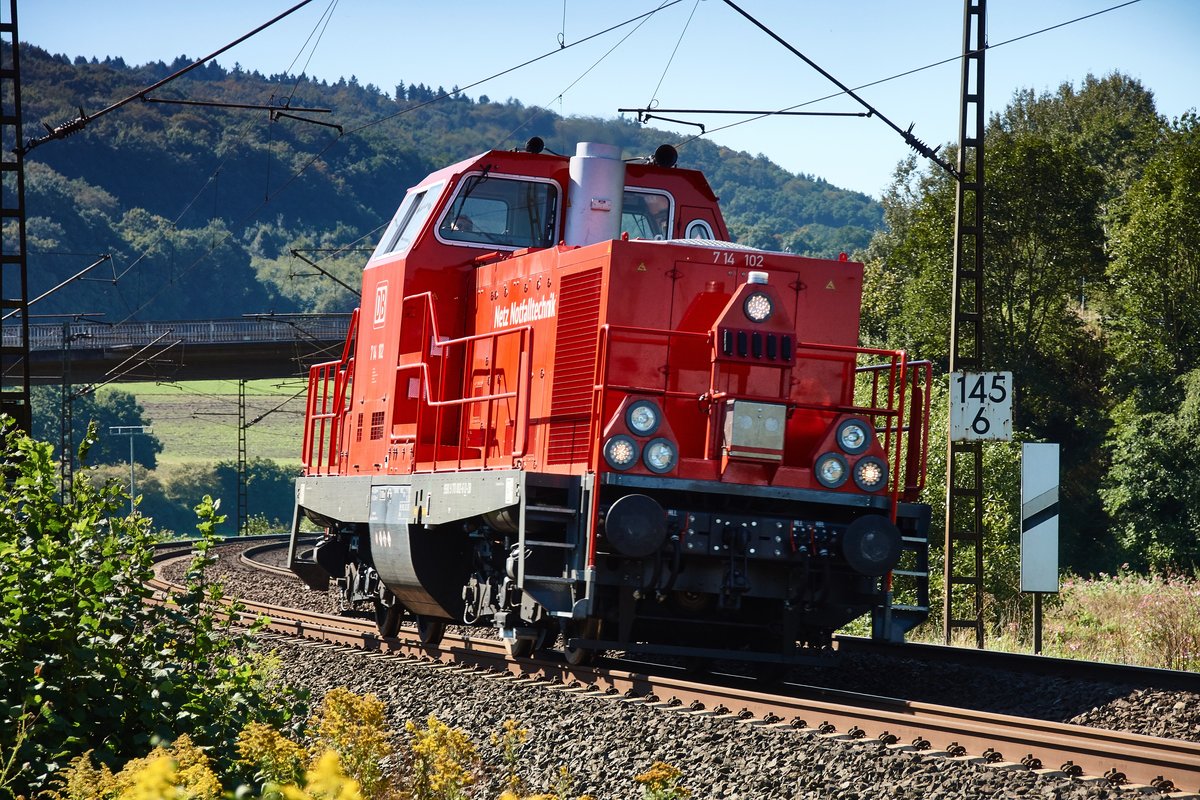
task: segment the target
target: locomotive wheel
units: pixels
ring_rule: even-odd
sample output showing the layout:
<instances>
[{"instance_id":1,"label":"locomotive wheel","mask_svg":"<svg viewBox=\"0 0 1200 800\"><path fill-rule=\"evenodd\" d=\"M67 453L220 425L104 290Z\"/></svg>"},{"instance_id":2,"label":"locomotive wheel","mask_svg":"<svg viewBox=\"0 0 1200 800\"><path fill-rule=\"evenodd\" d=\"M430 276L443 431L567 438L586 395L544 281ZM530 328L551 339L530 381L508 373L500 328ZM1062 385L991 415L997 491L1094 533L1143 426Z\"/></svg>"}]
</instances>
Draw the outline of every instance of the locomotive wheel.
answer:
<instances>
[{"instance_id":1,"label":"locomotive wheel","mask_svg":"<svg viewBox=\"0 0 1200 800\"><path fill-rule=\"evenodd\" d=\"M545 630L540 630L536 639L520 638L503 638L507 654L512 658L526 658L530 656L545 644L546 636Z\"/></svg>"},{"instance_id":2,"label":"locomotive wheel","mask_svg":"<svg viewBox=\"0 0 1200 800\"><path fill-rule=\"evenodd\" d=\"M378 596L374 601L375 617L377 628L381 636L385 638L393 638L397 633L404 614L404 609L398 601L394 599L391 605L385 605Z\"/></svg>"},{"instance_id":3,"label":"locomotive wheel","mask_svg":"<svg viewBox=\"0 0 1200 800\"><path fill-rule=\"evenodd\" d=\"M418 638L421 644L428 647L436 647L442 640L445 630L445 621L424 615L419 615L416 617Z\"/></svg>"},{"instance_id":4,"label":"locomotive wheel","mask_svg":"<svg viewBox=\"0 0 1200 800\"><path fill-rule=\"evenodd\" d=\"M511 658L527 658L535 651L535 642L531 640L518 638L509 639L505 638L504 642L507 654Z\"/></svg>"},{"instance_id":5,"label":"locomotive wheel","mask_svg":"<svg viewBox=\"0 0 1200 800\"><path fill-rule=\"evenodd\" d=\"M572 666L586 666L594 662L599 652L594 649L586 647L572 647L569 643L570 638L582 638L593 639L598 638L600 631L600 619L590 618L579 622L573 621L568 623L564 631L564 641L563 652L565 660Z\"/></svg>"}]
</instances>

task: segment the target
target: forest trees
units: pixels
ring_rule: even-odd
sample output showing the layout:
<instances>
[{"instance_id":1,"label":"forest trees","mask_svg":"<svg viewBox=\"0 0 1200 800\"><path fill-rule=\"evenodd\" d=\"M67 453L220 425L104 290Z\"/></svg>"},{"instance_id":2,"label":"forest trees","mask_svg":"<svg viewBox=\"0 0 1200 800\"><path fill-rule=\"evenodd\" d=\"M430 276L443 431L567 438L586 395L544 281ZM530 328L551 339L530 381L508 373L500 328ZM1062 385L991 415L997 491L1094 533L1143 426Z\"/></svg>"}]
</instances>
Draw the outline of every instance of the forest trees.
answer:
<instances>
[{"instance_id":1,"label":"forest trees","mask_svg":"<svg viewBox=\"0 0 1200 800\"><path fill-rule=\"evenodd\" d=\"M1063 545L1066 562L1079 570L1113 569L1122 563L1192 566L1200 517L1200 481L1189 480L1186 455L1200 428L1200 376L1187 377L1200 358L1200 144L1195 114L1169 124L1156 114L1152 94L1130 77L1114 74L1041 95L1020 91L986 128L985 361L987 367L1013 370L1017 393L1017 425L1028 437L1062 444ZM955 187L951 176L910 162L902 165L883 203L889 231L877 235L868 251L864 329L873 342L902 347L946 365Z\"/></svg>"},{"instance_id":2,"label":"forest trees","mask_svg":"<svg viewBox=\"0 0 1200 800\"><path fill-rule=\"evenodd\" d=\"M88 461L92 464L119 464L128 463L130 452L128 436L112 436L108 429L119 426L149 426L150 422L145 415L145 410L129 392L109 388L96 393L84 393L70 399L73 427L70 446L72 452L78 451L90 423L95 426L96 440L89 448ZM61 399L59 391L51 387L36 387L32 393L34 427L31 434L37 441L58 443L60 439ZM132 455L135 463L148 469L155 469L157 462L157 456L164 449L161 441L152 433L139 436Z\"/></svg>"},{"instance_id":3,"label":"forest trees","mask_svg":"<svg viewBox=\"0 0 1200 800\"><path fill-rule=\"evenodd\" d=\"M1193 470L1195 442L1200 438L1200 260L1200 120L1192 112L1165 126L1140 178L1114 204L1111 221L1107 316L1111 356L1109 382L1116 392L1111 443L1113 468L1104 484L1104 500L1123 545L1144 564L1195 567L1200 561L1200 481Z\"/></svg>"}]
</instances>

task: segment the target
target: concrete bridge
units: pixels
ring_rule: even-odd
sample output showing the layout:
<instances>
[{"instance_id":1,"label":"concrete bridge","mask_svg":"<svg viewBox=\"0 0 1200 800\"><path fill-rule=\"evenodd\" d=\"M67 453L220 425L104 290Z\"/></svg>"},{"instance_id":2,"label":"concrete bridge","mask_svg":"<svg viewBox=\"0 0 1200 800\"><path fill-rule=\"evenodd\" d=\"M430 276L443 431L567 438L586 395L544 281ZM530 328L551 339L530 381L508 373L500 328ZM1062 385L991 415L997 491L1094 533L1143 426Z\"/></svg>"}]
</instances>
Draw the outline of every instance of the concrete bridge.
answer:
<instances>
[{"instance_id":1,"label":"concrete bridge","mask_svg":"<svg viewBox=\"0 0 1200 800\"><path fill-rule=\"evenodd\" d=\"M351 315L264 314L232 319L119 323L78 322L31 325L29 331L31 382L38 384L95 384L111 382L166 382L183 380L280 378L306 376L309 365L339 358ZM5 329L4 344L9 344L10 330Z\"/></svg>"}]
</instances>

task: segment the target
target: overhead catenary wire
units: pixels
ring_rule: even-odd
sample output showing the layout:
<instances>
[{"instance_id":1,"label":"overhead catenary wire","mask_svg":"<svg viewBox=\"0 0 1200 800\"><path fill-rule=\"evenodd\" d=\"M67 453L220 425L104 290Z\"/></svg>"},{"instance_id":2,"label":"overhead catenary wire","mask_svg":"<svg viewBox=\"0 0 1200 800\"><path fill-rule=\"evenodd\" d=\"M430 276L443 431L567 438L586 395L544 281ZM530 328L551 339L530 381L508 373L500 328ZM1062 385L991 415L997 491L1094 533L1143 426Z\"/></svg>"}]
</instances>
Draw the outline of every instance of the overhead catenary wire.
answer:
<instances>
[{"instance_id":1,"label":"overhead catenary wire","mask_svg":"<svg viewBox=\"0 0 1200 800\"><path fill-rule=\"evenodd\" d=\"M839 91L785 107L776 111L764 112L747 119L712 128L677 143L675 148L681 148L705 136L760 120L767 117L844 96L847 92ZM1142 0L1125 0L1127 1L1103 9L998 42L987 44L987 48L992 50L1083 21L1142 2ZM853 87L855 91L859 91L906 77L950 63L962 61L969 53L949 57Z\"/></svg>"},{"instance_id":2,"label":"overhead catenary wire","mask_svg":"<svg viewBox=\"0 0 1200 800\"><path fill-rule=\"evenodd\" d=\"M604 53L565 88L555 96L561 101L562 97L609 57L609 56L635 33L649 20L651 15L674 3L663 0L658 7L648 14L639 19L637 25Z\"/></svg>"},{"instance_id":3,"label":"overhead catenary wire","mask_svg":"<svg viewBox=\"0 0 1200 800\"><path fill-rule=\"evenodd\" d=\"M836 78L768 27L731 0L724 0L725 4L741 15L794 55L802 60L828 80L840 88L844 94L849 96L898 133L915 150L926 158L937 164L950 174L959 179L958 170L937 155L937 147L930 147L912 134L912 125L907 129L902 129L889 118L881 113L852 89Z\"/></svg>"},{"instance_id":4,"label":"overhead catenary wire","mask_svg":"<svg viewBox=\"0 0 1200 800\"><path fill-rule=\"evenodd\" d=\"M647 104L647 108L653 108L657 102L657 96L660 89L688 30L699 6L700 0L695 0L693 7L683 27L652 94L650 99Z\"/></svg>"},{"instance_id":5,"label":"overhead catenary wire","mask_svg":"<svg viewBox=\"0 0 1200 800\"><path fill-rule=\"evenodd\" d=\"M295 74L296 79L293 83L291 91L288 96L288 102L289 106L303 78L307 74L307 69L333 16L333 12L338 4L338 0L331 0L293 60L284 71L284 74ZM303 67L297 74L292 71L296 63L311 41L313 42ZM312 41L315 34L316 42ZM319 27L320 32L316 33Z\"/></svg>"},{"instance_id":6,"label":"overhead catenary wire","mask_svg":"<svg viewBox=\"0 0 1200 800\"><path fill-rule=\"evenodd\" d=\"M46 124L47 135L16 148L24 153L49 140L63 138L79 131L94 119L116 110L136 99L151 102L220 106L243 108L264 108L245 104L226 104L203 101L171 100L148 97L149 93L159 88L216 57L267 28L308 4L312 0L303 0L291 8L209 55L197 60L150 86L92 115L87 115L80 108L80 117L53 128ZM203 185L169 226L163 226L154 241L145 247L140 255L118 274L114 271L113 284L118 285L121 278L140 263L163 238L169 230L177 229L178 222L190 209L197 199L204 194L210 183L214 184L214 205L216 201L215 181L222 167L232 155L226 155L220 164L211 172ZM336 128L341 134L341 126L316 121L265 107L273 113L272 122L278 115ZM144 303L132 310L119 292L118 294L129 313L122 322L131 319L148 304ZM210 248L199 260L212 253L227 236L218 241L215 235ZM324 16L328 16L338 0L332 0L331 6L327 8ZM302 108L296 110L323 112L327 110ZM195 266L195 262L187 268L184 272ZM161 294L161 289L153 298Z\"/></svg>"},{"instance_id":7,"label":"overhead catenary wire","mask_svg":"<svg viewBox=\"0 0 1200 800\"><path fill-rule=\"evenodd\" d=\"M18 148L23 155L38 146L48 141L64 138L81 130L89 123L136 100L143 99L151 92L174 80L222 54L305 6L313 0L302 0L297 4L246 34L206 56L173 73L150 86L135 93L91 115L87 115L80 109L80 116L54 128L46 125L47 135L30 140Z\"/></svg>"},{"instance_id":8,"label":"overhead catenary wire","mask_svg":"<svg viewBox=\"0 0 1200 800\"><path fill-rule=\"evenodd\" d=\"M458 89L461 93L575 47L642 20L684 1L682 0L665 0L659 6L555 49L529 59L480 79ZM344 138L340 135L335 137L293 171L292 175L273 192L268 191L261 202L235 222L240 225L257 216L272 199L285 191ZM346 130L343 135L352 135L451 97L455 92L443 92L437 96ZM176 274L175 279L182 277L201 263L222 243L234 234L231 229L206 252L202 254ZM165 284L157 291L119 322L129 321L172 286L174 282Z\"/></svg>"},{"instance_id":9,"label":"overhead catenary wire","mask_svg":"<svg viewBox=\"0 0 1200 800\"><path fill-rule=\"evenodd\" d=\"M113 260L111 254L105 254L95 261L40 295L29 301L25 305L25 309L33 305L51 295L60 289L78 280L82 280L86 274L99 265ZM15 309L7 314L0 318L5 320L23 311L22 309Z\"/></svg>"},{"instance_id":10,"label":"overhead catenary wire","mask_svg":"<svg viewBox=\"0 0 1200 800\"><path fill-rule=\"evenodd\" d=\"M556 94L550 101L552 103L557 101L559 105L559 117L566 117L563 111L564 95L575 86L636 32L650 17L644 16L635 28L623 37L592 64L588 67L565 88ZM501 143L506 144L519 131L525 128L538 116L544 112L543 108L534 107L530 115L523 121L501 138ZM659 7L649 13L653 14L674 3L662 2ZM564 40L560 34L559 44L561 49L565 48Z\"/></svg>"}]
</instances>

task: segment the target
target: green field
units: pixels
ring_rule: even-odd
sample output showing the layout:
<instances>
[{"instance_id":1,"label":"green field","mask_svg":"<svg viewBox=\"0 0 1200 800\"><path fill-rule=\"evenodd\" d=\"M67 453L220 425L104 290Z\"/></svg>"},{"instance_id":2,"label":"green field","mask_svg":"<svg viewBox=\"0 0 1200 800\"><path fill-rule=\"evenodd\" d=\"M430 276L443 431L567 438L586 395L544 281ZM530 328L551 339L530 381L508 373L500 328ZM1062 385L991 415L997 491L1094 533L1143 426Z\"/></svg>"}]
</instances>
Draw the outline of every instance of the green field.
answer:
<instances>
[{"instance_id":1,"label":"green field","mask_svg":"<svg viewBox=\"0 0 1200 800\"><path fill-rule=\"evenodd\" d=\"M213 380L162 384L134 383L115 387L133 394L144 408L154 432L165 448L157 460L164 466L236 460L239 422L238 405L238 380ZM282 464L299 464L305 404L305 381L301 379L247 381L245 419L248 457L270 459Z\"/></svg>"}]
</instances>

